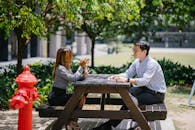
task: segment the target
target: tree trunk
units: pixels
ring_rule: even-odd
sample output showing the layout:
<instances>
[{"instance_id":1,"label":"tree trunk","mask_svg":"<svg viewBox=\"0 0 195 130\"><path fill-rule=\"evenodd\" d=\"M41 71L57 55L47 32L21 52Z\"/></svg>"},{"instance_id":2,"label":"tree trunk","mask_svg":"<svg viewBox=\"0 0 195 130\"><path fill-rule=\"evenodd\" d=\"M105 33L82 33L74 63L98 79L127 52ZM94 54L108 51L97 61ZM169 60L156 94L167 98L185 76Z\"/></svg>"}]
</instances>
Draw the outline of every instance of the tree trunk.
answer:
<instances>
[{"instance_id":1,"label":"tree trunk","mask_svg":"<svg viewBox=\"0 0 195 130\"><path fill-rule=\"evenodd\" d=\"M17 63L17 74L19 75L22 71L22 65L23 53L26 40L26 39L21 37L22 31L22 29L18 28L14 30L17 36L18 42L18 48Z\"/></svg>"},{"instance_id":2,"label":"tree trunk","mask_svg":"<svg viewBox=\"0 0 195 130\"><path fill-rule=\"evenodd\" d=\"M94 54L95 42L95 38L91 38L92 43L91 50L91 67L94 68Z\"/></svg>"}]
</instances>

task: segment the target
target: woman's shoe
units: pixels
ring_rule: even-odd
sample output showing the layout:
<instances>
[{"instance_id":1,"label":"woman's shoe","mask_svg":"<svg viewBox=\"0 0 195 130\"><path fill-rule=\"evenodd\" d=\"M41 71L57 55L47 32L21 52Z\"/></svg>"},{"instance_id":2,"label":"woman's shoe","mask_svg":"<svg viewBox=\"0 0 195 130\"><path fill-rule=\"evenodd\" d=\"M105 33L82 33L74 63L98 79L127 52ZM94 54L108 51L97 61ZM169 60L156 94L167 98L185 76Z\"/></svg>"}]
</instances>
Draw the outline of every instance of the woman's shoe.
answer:
<instances>
[{"instance_id":1,"label":"woman's shoe","mask_svg":"<svg viewBox=\"0 0 195 130\"><path fill-rule=\"evenodd\" d=\"M77 122L78 121L70 121L69 125L70 129L75 130L80 130L79 126Z\"/></svg>"}]
</instances>

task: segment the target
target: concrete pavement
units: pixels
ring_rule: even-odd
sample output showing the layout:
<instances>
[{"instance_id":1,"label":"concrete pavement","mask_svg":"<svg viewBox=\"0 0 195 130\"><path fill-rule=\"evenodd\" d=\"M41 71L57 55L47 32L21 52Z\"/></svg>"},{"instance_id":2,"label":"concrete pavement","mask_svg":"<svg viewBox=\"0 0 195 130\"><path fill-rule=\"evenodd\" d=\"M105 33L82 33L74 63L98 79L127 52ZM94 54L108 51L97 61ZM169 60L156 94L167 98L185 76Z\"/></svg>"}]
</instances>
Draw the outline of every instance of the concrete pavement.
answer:
<instances>
[{"instance_id":1,"label":"concrete pavement","mask_svg":"<svg viewBox=\"0 0 195 130\"><path fill-rule=\"evenodd\" d=\"M16 130L18 126L18 110L11 110L7 111L0 111L0 130ZM33 113L32 120L33 118L32 125L32 130L44 130L56 119L54 118L40 118L38 115L38 111L37 113L34 109L32 113ZM166 120L160 121L161 126L161 130L175 130L175 128L172 119L168 117ZM89 119L79 119L79 123L82 123L84 121L88 123L92 125L94 124L94 118L93 120ZM118 127L113 129L114 130L126 130L124 129L120 129L125 127L120 126L120 123ZM123 120L121 123L121 125L125 122L130 122L127 120ZM99 120L101 119L97 119L97 122L101 121ZM86 129L88 130L90 128ZM78 124L81 125L83 124Z\"/></svg>"}]
</instances>

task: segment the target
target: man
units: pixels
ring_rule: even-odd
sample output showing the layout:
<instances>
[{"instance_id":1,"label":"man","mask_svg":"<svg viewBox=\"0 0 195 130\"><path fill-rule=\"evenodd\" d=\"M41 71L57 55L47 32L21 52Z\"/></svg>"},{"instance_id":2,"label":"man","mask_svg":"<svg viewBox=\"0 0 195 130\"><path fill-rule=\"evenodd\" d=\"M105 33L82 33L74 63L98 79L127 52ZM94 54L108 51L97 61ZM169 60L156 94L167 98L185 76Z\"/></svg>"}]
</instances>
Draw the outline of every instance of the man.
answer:
<instances>
[{"instance_id":1,"label":"man","mask_svg":"<svg viewBox=\"0 0 195 130\"><path fill-rule=\"evenodd\" d=\"M126 71L125 73L118 75L116 75L109 77L109 80L115 80L118 82L129 82L133 87L130 88L130 93L137 99L138 105L147 105L159 103L162 103L164 100L166 89L166 85L163 72L161 67L158 62L150 57L149 54L150 46L148 42L144 41L140 41L136 43L135 42L133 49L133 55L135 59L134 61ZM109 120L109 121L103 124L98 127L93 129L94 130L111 130L112 126L116 127L121 121L122 120ZM125 105L120 109L127 109Z\"/></svg>"}]
</instances>

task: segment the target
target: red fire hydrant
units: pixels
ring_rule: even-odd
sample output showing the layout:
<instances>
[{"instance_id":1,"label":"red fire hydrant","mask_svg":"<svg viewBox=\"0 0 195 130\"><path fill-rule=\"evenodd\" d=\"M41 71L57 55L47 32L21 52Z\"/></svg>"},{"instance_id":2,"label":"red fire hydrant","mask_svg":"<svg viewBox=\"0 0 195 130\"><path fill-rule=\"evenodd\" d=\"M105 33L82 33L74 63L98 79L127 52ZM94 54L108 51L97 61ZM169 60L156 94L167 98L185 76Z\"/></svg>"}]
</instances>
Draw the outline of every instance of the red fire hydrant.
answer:
<instances>
[{"instance_id":1,"label":"red fire hydrant","mask_svg":"<svg viewBox=\"0 0 195 130\"><path fill-rule=\"evenodd\" d=\"M14 94L12 98L13 99L9 99L10 107L13 109L19 109L18 120L18 130L32 130L32 102L38 98L39 98L38 91L37 93L37 88L34 87L35 83L36 85L38 81L35 76L30 73L30 68L29 66L25 66L24 69L24 71L17 77L15 81L18 85L19 86L17 91Z\"/></svg>"}]
</instances>

